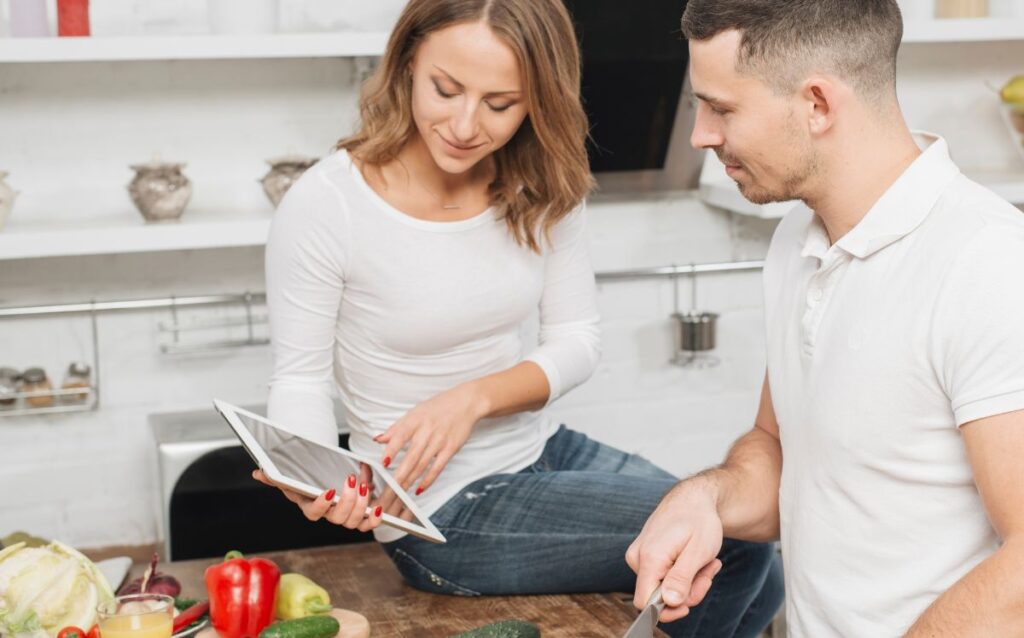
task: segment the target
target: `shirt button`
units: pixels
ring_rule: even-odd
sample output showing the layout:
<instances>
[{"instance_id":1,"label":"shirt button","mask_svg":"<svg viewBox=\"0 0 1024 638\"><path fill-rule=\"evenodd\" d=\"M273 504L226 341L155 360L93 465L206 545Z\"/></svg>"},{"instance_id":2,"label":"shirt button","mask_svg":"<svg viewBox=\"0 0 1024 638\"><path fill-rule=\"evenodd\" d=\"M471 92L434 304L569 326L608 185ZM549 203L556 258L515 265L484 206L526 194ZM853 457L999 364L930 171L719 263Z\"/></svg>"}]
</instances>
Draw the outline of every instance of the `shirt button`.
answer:
<instances>
[{"instance_id":1,"label":"shirt button","mask_svg":"<svg viewBox=\"0 0 1024 638\"><path fill-rule=\"evenodd\" d=\"M810 292L810 296L813 301L819 301L823 298L823 293L822 289L818 288L813 288Z\"/></svg>"}]
</instances>

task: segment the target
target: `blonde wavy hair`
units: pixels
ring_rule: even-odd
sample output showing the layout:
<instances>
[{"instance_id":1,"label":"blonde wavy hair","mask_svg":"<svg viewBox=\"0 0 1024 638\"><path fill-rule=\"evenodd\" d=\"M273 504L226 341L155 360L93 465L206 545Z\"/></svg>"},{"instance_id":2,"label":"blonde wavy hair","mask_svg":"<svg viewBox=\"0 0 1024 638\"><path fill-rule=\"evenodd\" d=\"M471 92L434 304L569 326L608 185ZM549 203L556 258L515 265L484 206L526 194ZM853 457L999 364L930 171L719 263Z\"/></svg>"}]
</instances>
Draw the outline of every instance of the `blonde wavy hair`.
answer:
<instances>
[{"instance_id":1,"label":"blonde wavy hair","mask_svg":"<svg viewBox=\"0 0 1024 638\"><path fill-rule=\"evenodd\" d=\"M360 124L356 133L339 141L336 148L344 149L361 162L377 167L394 159L416 131L411 108L411 65L418 46L430 33L459 23L483 22L515 52L524 79L527 110L527 118L506 145L494 153L496 178L489 186L490 203L498 209L516 242L540 253L539 236L546 236L552 227L581 203L593 186L585 144L588 134L588 122L580 100L580 55L571 18L561 0L410 0L391 34L381 64L362 87L360 98Z\"/></svg>"}]
</instances>

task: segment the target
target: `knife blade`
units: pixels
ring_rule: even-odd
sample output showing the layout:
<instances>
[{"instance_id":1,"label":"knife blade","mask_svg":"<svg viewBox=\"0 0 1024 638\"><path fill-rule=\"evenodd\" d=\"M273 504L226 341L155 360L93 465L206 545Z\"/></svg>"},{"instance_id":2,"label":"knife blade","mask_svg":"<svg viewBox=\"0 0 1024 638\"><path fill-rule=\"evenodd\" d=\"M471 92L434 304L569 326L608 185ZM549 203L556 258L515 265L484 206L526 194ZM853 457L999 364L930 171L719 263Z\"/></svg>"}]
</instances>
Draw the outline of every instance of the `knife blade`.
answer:
<instances>
[{"instance_id":1,"label":"knife blade","mask_svg":"<svg viewBox=\"0 0 1024 638\"><path fill-rule=\"evenodd\" d=\"M638 617L623 636L623 638L652 638L658 622L658 617L665 606L660 585L652 594L646 605Z\"/></svg>"}]
</instances>

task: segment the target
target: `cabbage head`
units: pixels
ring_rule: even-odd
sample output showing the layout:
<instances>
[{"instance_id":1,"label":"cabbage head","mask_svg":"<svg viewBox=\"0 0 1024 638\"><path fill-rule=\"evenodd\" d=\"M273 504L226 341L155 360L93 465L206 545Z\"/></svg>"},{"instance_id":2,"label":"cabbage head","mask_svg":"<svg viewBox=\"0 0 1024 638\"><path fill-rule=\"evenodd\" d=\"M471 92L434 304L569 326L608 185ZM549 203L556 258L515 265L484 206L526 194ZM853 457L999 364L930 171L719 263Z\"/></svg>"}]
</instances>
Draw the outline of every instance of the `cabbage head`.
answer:
<instances>
[{"instance_id":1,"label":"cabbage head","mask_svg":"<svg viewBox=\"0 0 1024 638\"><path fill-rule=\"evenodd\" d=\"M97 620L97 605L113 598L113 592L106 578L91 561L77 551L57 541L53 541L48 546L31 548L20 542L0 551L0 635L39 638L54 637L65 626L75 626L87 631Z\"/></svg>"}]
</instances>

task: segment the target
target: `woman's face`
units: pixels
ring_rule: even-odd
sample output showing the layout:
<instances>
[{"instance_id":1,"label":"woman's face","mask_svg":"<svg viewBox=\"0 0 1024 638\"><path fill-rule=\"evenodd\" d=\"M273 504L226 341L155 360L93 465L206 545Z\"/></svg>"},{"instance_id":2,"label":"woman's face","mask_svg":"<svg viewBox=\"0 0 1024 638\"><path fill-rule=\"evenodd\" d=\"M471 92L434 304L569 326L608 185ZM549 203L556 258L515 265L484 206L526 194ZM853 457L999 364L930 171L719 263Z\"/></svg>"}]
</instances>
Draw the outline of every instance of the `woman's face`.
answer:
<instances>
[{"instance_id":1,"label":"woman's face","mask_svg":"<svg viewBox=\"0 0 1024 638\"><path fill-rule=\"evenodd\" d=\"M432 33L420 44L412 64L412 114L418 131L438 167L450 174L462 174L506 144L516 132L527 115L525 90L518 62L511 48L504 43L484 23L474 22L455 25Z\"/></svg>"}]
</instances>

